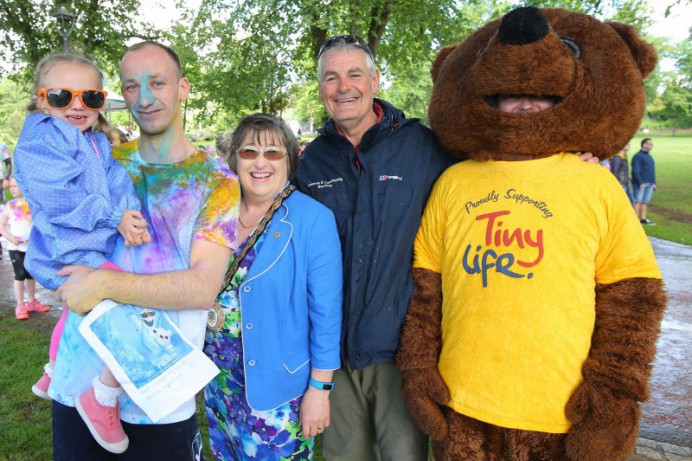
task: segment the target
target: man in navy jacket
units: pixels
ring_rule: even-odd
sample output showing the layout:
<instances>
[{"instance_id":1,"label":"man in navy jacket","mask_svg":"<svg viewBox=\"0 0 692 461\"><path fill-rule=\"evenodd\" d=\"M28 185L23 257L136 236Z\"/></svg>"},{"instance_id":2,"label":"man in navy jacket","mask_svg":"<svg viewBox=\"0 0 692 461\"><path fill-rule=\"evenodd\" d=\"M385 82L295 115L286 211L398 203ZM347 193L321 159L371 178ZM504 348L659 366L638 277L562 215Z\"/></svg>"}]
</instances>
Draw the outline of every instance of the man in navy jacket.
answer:
<instances>
[{"instance_id":1,"label":"man in navy jacket","mask_svg":"<svg viewBox=\"0 0 692 461\"><path fill-rule=\"evenodd\" d=\"M655 164L650 152L653 147L653 143L651 138L644 138L641 142L641 150L635 154L632 160L632 180L634 192L635 204L635 210L642 224L654 224L646 218L648 204L656 187L655 170Z\"/></svg>"},{"instance_id":2,"label":"man in navy jacket","mask_svg":"<svg viewBox=\"0 0 692 461\"><path fill-rule=\"evenodd\" d=\"M378 456L384 460L427 460L428 441L411 420L401 394L401 377L395 363L401 328L412 296L411 266L413 243L430 190L436 179L454 160L442 151L430 130L415 119L407 119L402 112L385 101L373 98L379 87L379 75L370 48L359 38L351 34L328 38L321 48L318 59L318 79L320 96L330 117L322 132L306 149L297 171L296 181L300 190L326 205L335 215L341 240L344 263L344 305L342 335L342 368L334 374L335 387L331 397L332 410L331 425L323 435L322 444L325 457L330 460L375 460Z\"/></svg>"}]
</instances>

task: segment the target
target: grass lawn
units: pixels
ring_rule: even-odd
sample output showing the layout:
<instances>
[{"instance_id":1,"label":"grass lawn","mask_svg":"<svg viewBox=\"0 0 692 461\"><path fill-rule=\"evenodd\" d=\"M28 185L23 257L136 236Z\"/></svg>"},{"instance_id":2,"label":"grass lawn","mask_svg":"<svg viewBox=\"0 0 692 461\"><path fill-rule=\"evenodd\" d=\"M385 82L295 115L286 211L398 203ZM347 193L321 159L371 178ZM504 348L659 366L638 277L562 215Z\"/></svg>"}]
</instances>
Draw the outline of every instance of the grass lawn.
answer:
<instances>
[{"instance_id":1,"label":"grass lawn","mask_svg":"<svg viewBox=\"0 0 692 461\"><path fill-rule=\"evenodd\" d=\"M692 245L692 186L692 134L674 136L658 134L638 135L631 141L629 156L630 160L639 149L641 139L645 137L652 137L654 144L652 154L655 161L656 169L657 189L654 193L647 217L657 224L653 226L645 226L645 231L649 235L685 244Z\"/></svg>"},{"instance_id":2,"label":"grass lawn","mask_svg":"<svg viewBox=\"0 0 692 461\"><path fill-rule=\"evenodd\" d=\"M3 308L0 313L0 391L0 461L52 461L52 422L50 402L38 398L29 390L40 376L47 358L50 334L57 318L39 314L21 323L15 319L13 311ZM207 422L201 393L197 399L197 415L204 445L204 456L207 461L214 460L209 450ZM315 461L323 461L318 444Z\"/></svg>"},{"instance_id":3,"label":"grass lawn","mask_svg":"<svg viewBox=\"0 0 692 461\"><path fill-rule=\"evenodd\" d=\"M47 461L52 459L51 404L34 396L30 389L40 376L47 358L49 338L50 333L44 328L36 328L34 319L31 320L32 325L21 325L14 317L14 312L3 308L0 313L0 461Z\"/></svg>"}]
</instances>

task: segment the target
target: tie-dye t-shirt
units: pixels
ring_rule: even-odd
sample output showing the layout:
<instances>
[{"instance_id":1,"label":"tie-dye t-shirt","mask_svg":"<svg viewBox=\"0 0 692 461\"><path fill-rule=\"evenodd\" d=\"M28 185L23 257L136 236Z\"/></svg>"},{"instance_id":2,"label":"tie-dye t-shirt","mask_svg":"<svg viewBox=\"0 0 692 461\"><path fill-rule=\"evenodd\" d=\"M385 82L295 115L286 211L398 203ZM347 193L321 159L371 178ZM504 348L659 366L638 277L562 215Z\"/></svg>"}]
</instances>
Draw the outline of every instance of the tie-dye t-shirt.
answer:
<instances>
[{"instance_id":1,"label":"tie-dye t-shirt","mask_svg":"<svg viewBox=\"0 0 692 461\"><path fill-rule=\"evenodd\" d=\"M19 238L19 244L15 245L8 241L8 250L14 250L26 252L30 233L32 225L31 215L27 201L22 196L21 197L8 201L0 214L8 219L7 224L7 229L12 236Z\"/></svg>"},{"instance_id":2,"label":"tie-dye t-shirt","mask_svg":"<svg viewBox=\"0 0 692 461\"><path fill-rule=\"evenodd\" d=\"M236 230L240 192L236 176L216 159L211 158L200 149L185 160L171 164L153 164L143 161L139 154L137 140L113 148L113 155L128 171L142 204L142 213L149 224L148 228L152 242L136 247L126 247L122 239L117 241L111 260L125 271L143 274L166 272L189 269L190 245L194 239L202 239L236 250ZM100 373L103 363L83 339L77 329L82 318L72 313L68 316L58 354L50 394L57 402L74 407L74 398L89 387L92 379ZM171 319L176 322L187 339L200 348L203 344L207 317L206 310L168 311ZM120 399L121 417L126 422L138 424L152 424L151 420L124 394ZM194 414L195 402L191 400L158 423L163 424L185 420Z\"/></svg>"}]
</instances>

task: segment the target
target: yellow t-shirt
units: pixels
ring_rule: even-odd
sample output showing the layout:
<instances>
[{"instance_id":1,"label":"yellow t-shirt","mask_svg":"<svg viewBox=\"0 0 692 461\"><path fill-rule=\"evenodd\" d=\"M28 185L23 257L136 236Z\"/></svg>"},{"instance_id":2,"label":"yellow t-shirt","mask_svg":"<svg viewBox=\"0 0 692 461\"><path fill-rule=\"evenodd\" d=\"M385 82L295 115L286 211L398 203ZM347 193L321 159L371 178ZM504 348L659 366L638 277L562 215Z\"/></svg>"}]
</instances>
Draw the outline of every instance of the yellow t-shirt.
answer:
<instances>
[{"instance_id":1,"label":"yellow t-shirt","mask_svg":"<svg viewBox=\"0 0 692 461\"><path fill-rule=\"evenodd\" d=\"M570 426L564 411L567 400L582 380L581 369L589 351L595 318L595 283L606 284L633 277L662 278L651 247L622 188L607 169L580 161L575 154L560 154L545 159L511 162L488 162L466 161L448 168L433 188L415 244L414 266L442 274L442 349L438 367L451 393L450 407L463 414L502 427L565 434Z\"/></svg>"}]
</instances>

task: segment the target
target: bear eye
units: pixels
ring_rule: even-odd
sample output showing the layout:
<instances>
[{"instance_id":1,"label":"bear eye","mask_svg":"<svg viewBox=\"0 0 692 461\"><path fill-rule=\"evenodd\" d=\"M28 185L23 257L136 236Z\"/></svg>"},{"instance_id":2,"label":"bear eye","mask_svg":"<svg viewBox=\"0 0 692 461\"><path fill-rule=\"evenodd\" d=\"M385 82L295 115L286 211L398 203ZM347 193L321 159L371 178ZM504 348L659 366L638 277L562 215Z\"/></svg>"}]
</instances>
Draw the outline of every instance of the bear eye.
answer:
<instances>
[{"instance_id":1,"label":"bear eye","mask_svg":"<svg viewBox=\"0 0 692 461\"><path fill-rule=\"evenodd\" d=\"M581 49L579 45L576 41L569 37L563 36L560 37L560 38L562 42L566 44L571 50L577 58L579 58L581 54Z\"/></svg>"}]
</instances>

